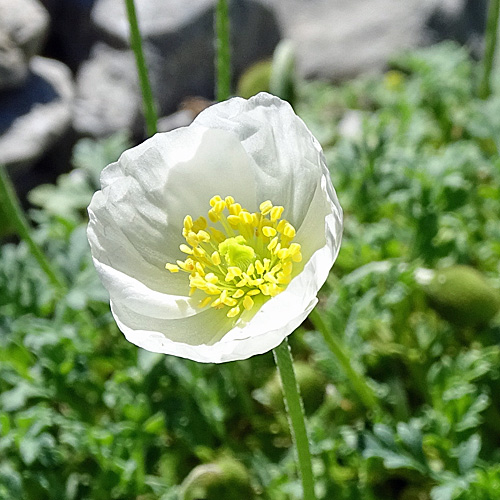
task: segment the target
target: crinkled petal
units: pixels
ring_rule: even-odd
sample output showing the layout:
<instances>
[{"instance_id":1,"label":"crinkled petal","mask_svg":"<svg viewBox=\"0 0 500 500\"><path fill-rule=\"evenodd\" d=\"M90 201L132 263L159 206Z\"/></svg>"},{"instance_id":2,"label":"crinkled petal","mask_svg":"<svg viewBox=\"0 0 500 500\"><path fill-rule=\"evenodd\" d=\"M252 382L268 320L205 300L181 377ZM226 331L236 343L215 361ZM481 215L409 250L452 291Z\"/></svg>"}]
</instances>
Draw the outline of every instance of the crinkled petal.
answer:
<instances>
[{"instance_id":1,"label":"crinkled petal","mask_svg":"<svg viewBox=\"0 0 500 500\"><path fill-rule=\"evenodd\" d=\"M257 168L255 173L256 177L257 199L261 201L269 199L276 205L282 205L286 208L284 216L297 228L301 225L310 204L319 177L325 174L326 169L319 144L303 122L294 112L289 103L267 93L261 93L249 99L234 98L205 109L194 122L193 126L205 126L229 131L236 134L248 155L252 158Z\"/></svg>"}]
</instances>

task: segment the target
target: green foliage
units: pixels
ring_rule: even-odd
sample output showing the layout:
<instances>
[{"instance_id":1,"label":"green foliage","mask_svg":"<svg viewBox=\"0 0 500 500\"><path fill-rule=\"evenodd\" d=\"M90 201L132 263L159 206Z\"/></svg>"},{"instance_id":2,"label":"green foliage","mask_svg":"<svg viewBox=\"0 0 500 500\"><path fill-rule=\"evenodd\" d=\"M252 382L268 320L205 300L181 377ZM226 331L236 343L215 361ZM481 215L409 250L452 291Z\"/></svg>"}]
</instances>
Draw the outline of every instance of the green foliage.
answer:
<instances>
[{"instance_id":1,"label":"green foliage","mask_svg":"<svg viewBox=\"0 0 500 500\"><path fill-rule=\"evenodd\" d=\"M500 498L499 438L500 373L499 318L486 302L500 290L500 130L498 94L483 102L475 99L472 82L478 67L461 48L446 44L399 56L385 77L356 80L338 87L315 82L298 87L297 109L320 139L345 213L344 240L340 255L320 297L320 312L349 349L352 365L365 376L381 401L383 413L367 414L322 337L307 322L290 339L306 403L318 497L327 500L488 500ZM82 140L75 149L72 172L61 177L55 186L38 186L29 197L37 209L29 213L36 226L34 237L70 284L67 296L58 297L23 243L5 243L0 249L0 500L181 500L193 477L216 466L219 478L227 461L238 464L229 483L238 483L238 493L214 488L219 498L300 499L287 421L278 408L279 395L271 353L242 362L213 366L145 352L126 342L111 318L106 294L95 275L85 234L86 210L104 165L115 160L128 144L122 135L99 142ZM456 287L462 288L460 301L477 286L480 290L482 310L454 303ZM430 291L420 279L431 271L453 285L451 291ZM435 311L436 295L466 316ZM198 495L213 496L206 484Z\"/></svg>"}]
</instances>

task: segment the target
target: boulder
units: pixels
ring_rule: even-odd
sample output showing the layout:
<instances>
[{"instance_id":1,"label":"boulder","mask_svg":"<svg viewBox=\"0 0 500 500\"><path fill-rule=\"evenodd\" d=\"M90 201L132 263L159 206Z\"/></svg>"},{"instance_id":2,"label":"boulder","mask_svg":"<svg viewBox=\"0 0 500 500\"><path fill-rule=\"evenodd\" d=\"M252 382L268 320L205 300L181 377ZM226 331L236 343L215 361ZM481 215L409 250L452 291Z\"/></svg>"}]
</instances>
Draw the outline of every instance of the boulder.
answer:
<instances>
[{"instance_id":1,"label":"boulder","mask_svg":"<svg viewBox=\"0 0 500 500\"><path fill-rule=\"evenodd\" d=\"M14 88L22 85L28 74L28 64L31 57L40 52L47 34L49 24L48 14L41 4L36 0L0 0L0 90Z\"/></svg>"},{"instance_id":2,"label":"boulder","mask_svg":"<svg viewBox=\"0 0 500 500\"><path fill-rule=\"evenodd\" d=\"M94 137L104 137L120 130L128 130L139 136L143 131L142 118L142 103L137 78L134 55L130 50L119 50L100 43L94 47L90 59L82 64L76 78L76 94L74 106L73 127L77 133Z\"/></svg>"},{"instance_id":3,"label":"boulder","mask_svg":"<svg viewBox=\"0 0 500 500\"><path fill-rule=\"evenodd\" d=\"M47 35L49 24L49 16L43 5L36 0L0 0L0 30L8 35L18 48L19 47L23 52L27 61L40 52Z\"/></svg>"},{"instance_id":4,"label":"boulder","mask_svg":"<svg viewBox=\"0 0 500 500\"><path fill-rule=\"evenodd\" d=\"M73 95L73 86L70 71L65 65L57 61L35 56L30 63L28 77L22 87L0 93L0 163L8 166L12 165L17 166L32 164L51 148L53 144L68 131L71 125L71 110Z\"/></svg>"},{"instance_id":5,"label":"boulder","mask_svg":"<svg viewBox=\"0 0 500 500\"><path fill-rule=\"evenodd\" d=\"M299 75L308 78L321 78L331 80L343 80L370 71L381 71L392 56L401 51L445 39L454 39L463 43L470 42L477 43L477 39L483 31L487 1L482 0L369 0L288 0L265 0L267 4L275 10L284 35L296 44Z\"/></svg>"},{"instance_id":6,"label":"boulder","mask_svg":"<svg viewBox=\"0 0 500 500\"><path fill-rule=\"evenodd\" d=\"M175 111L185 96L197 95L211 99L214 95L214 8L217 0L193 0L189 2L182 0L136 0L136 6L150 78L160 115L166 115ZM272 11L265 7L260 0L234 0L230 5L232 28L232 67L234 82L244 69L252 63L271 55L280 38L279 29ZM92 20L102 40L117 51L127 50L129 45L129 27L123 0L96 0L92 13ZM123 84L129 89L138 85L135 71L130 71L128 66L121 69L115 65L114 71L103 72L103 76L108 79L108 83L102 85L103 90L113 84L111 80L122 80L128 82ZM86 84L79 79L88 77L88 72L82 72L78 78L78 95L81 111L85 106L86 97L79 92ZM107 96L103 95L92 99L106 100Z\"/></svg>"}]
</instances>

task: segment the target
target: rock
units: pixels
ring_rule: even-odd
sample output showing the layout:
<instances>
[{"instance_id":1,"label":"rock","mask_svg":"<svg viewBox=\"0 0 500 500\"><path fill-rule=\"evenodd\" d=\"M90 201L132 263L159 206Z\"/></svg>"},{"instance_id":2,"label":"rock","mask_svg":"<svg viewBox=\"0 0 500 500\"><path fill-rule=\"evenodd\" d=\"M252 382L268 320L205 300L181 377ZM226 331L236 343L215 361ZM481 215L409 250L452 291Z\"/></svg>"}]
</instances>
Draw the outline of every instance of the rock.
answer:
<instances>
[{"instance_id":1,"label":"rock","mask_svg":"<svg viewBox=\"0 0 500 500\"><path fill-rule=\"evenodd\" d=\"M0 94L0 164L19 166L31 164L41 157L52 145L69 130L71 123L71 108L73 96L73 88L70 70L65 65L57 61L35 56L30 63L30 71L27 79L23 87L9 91L5 91Z\"/></svg>"},{"instance_id":2,"label":"rock","mask_svg":"<svg viewBox=\"0 0 500 500\"><path fill-rule=\"evenodd\" d=\"M46 38L49 25L49 15L43 6L36 0L0 0L0 30L8 35L17 47L21 49L25 55L26 60L39 53Z\"/></svg>"},{"instance_id":3,"label":"rock","mask_svg":"<svg viewBox=\"0 0 500 500\"><path fill-rule=\"evenodd\" d=\"M83 64L77 74L76 83L76 95L74 109L73 126L76 132L94 137L103 137L120 130L127 130L140 135L143 131L141 95L138 84L134 56L130 50L118 50L101 43L95 46L90 59Z\"/></svg>"},{"instance_id":4,"label":"rock","mask_svg":"<svg viewBox=\"0 0 500 500\"><path fill-rule=\"evenodd\" d=\"M28 74L28 67L29 59L40 51L47 34L48 26L48 15L43 6L35 0L0 0L0 90L14 88L22 85Z\"/></svg>"},{"instance_id":5,"label":"rock","mask_svg":"<svg viewBox=\"0 0 500 500\"><path fill-rule=\"evenodd\" d=\"M15 45L9 36L4 31L0 31L0 91L6 89L13 88L22 85L28 73L28 66L26 62L25 57L21 49Z\"/></svg>"},{"instance_id":6,"label":"rock","mask_svg":"<svg viewBox=\"0 0 500 500\"><path fill-rule=\"evenodd\" d=\"M478 14L486 11L486 0L369 0L290 0L286 2L279 0L266 0L267 4L275 9L285 37L294 41L297 49L299 74L303 77L336 80L347 79L368 71L382 70L393 55L403 50L429 44L435 41L450 38L464 43L477 36L477 29L482 33L485 19Z\"/></svg>"},{"instance_id":7,"label":"rock","mask_svg":"<svg viewBox=\"0 0 500 500\"><path fill-rule=\"evenodd\" d=\"M176 110L181 100L188 95L198 95L211 99L214 95L214 39L213 32L215 0L194 0L190 2L179 0L166 2L162 0L135 0L153 92L158 102L159 114L166 115ZM242 71L252 63L271 55L280 38L279 30L273 13L258 0L239 0L231 2L230 7L232 27L232 67L234 82ZM117 49L125 49L128 45L128 23L123 0L97 0L92 13L92 19L103 40ZM122 70L120 77L131 83L134 76Z\"/></svg>"}]
</instances>

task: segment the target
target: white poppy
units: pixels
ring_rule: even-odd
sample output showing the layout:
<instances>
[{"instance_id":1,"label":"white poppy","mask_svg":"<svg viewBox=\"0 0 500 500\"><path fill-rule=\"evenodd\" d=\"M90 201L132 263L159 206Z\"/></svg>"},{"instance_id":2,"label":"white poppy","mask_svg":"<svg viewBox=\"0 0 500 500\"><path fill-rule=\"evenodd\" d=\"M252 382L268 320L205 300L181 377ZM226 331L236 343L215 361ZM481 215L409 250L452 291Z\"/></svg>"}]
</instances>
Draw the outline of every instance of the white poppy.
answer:
<instances>
[{"instance_id":1,"label":"white poppy","mask_svg":"<svg viewBox=\"0 0 500 500\"><path fill-rule=\"evenodd\" d=\"M242 359L273 349L301 324L317 303L317 292L325 281L339 251L342 228L342 211L330 179L320 145L287 103L269 94L262 93L248 100L236 98L209 107L188 127L158 134L124 153L117 162L105 167L101 177L102 189L95 194L90 204L88 234L95 266L110 295L111 310L119 327L129 341L147 350L179 356L202 362L218 363Z\"/></svg>"}]
</instances>

